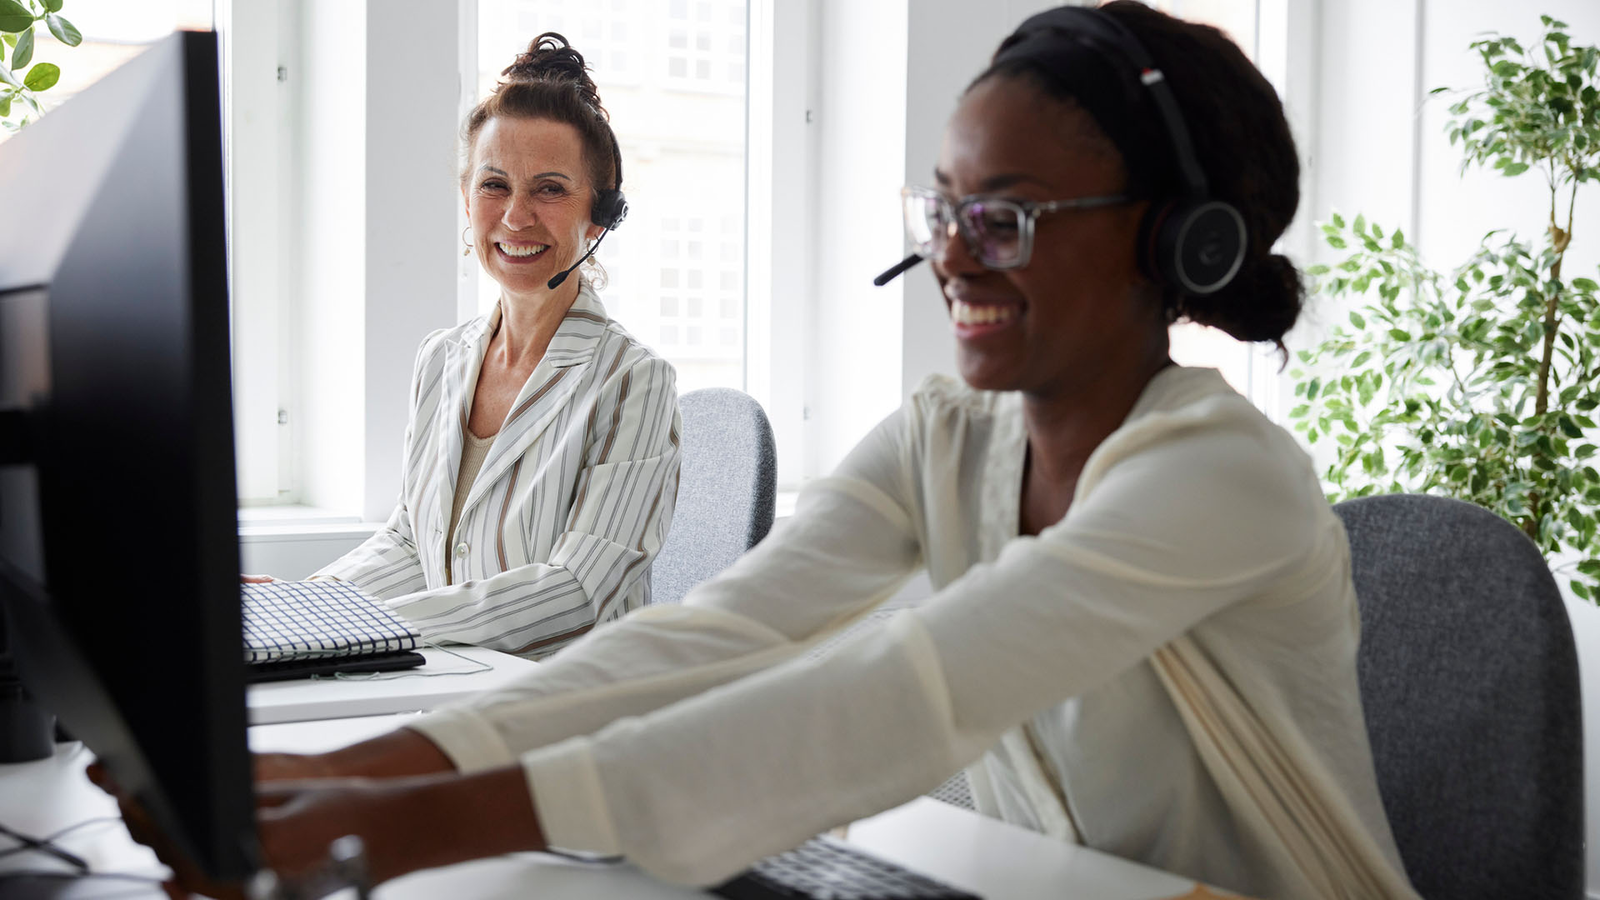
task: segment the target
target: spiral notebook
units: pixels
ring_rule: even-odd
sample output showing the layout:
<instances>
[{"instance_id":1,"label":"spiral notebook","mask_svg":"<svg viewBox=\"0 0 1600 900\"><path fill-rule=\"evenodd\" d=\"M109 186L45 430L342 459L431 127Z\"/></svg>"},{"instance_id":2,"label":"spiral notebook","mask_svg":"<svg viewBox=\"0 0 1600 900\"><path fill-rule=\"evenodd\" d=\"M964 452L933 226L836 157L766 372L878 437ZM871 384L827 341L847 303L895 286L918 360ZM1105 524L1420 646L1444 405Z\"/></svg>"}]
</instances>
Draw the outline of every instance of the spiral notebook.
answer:
<instances>
[{"instance_id":1,"label":"spiral notebook","mask_svg":"<svg viewBox=\"0 0 1600 900\"><path fill-rule=\"evenodd\" d=\"M285 678L352 669L367 671L421 665L422 657L415 652L420 635L379 601L344 582L329 580L281 581L242 584L244 648L245 661L259 681L266 673L284 673Z\"/></svg>"}]
</instances>

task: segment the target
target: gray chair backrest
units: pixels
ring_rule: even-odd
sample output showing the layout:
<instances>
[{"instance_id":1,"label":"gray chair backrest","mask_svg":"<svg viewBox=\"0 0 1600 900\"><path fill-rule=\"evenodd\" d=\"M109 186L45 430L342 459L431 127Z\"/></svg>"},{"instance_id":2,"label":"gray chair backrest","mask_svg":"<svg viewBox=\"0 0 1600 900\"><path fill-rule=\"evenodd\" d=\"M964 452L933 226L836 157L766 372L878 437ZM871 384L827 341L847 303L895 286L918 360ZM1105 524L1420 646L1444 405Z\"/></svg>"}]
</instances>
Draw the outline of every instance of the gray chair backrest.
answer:
<instances>
[{"instance_id":1,"label":"gray chair backrest","mask_svg":"<svg viewBox=\"0 0 1600 900\"><path fill-rule=\"evenodd\" d=\"M776 493L776 449L772 431L761 405L746 394L725 387L692 391L679 398L682 432L680 484L670 531L652 566L652 603L676 603L695 585L721 571L764 538L773 524Z\"/></svg>"},{"instance_id":2,"label":"gray chair backrest","mask_svg":"<svg viewBox=\"0 0 1600 900\"><path fill-rule=\"evenodd\" d=\"M1540 552L1518 528L1479 506L1432 495L1390 495L1356 499L1335 505L1349 537L1362 629L1358 672L1381 796L1409 877L1424 898L1583 897L1584 880L1584 797L1580 683L1575 648L1563 600Z\"/></svg>"}]
</instances>

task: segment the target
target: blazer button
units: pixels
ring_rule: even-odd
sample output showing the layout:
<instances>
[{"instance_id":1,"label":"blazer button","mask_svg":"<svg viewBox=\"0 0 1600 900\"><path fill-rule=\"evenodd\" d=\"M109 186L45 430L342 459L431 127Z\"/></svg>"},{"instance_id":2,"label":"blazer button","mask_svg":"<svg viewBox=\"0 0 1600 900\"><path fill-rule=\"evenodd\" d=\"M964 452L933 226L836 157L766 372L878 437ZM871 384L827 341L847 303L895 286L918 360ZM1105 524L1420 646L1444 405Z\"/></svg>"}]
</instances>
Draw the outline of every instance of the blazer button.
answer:
<instances>
[{"instance_id":1,"label":"blazer button","mask_svg":"<svg viewBox=\"0 0 1600 900\"><path fill-rule=\"evenodd\" d=\"M458 557L466 557L469 551L469 546L464 542L457 544L455 552Z\"/></svg>"}]
</instances>

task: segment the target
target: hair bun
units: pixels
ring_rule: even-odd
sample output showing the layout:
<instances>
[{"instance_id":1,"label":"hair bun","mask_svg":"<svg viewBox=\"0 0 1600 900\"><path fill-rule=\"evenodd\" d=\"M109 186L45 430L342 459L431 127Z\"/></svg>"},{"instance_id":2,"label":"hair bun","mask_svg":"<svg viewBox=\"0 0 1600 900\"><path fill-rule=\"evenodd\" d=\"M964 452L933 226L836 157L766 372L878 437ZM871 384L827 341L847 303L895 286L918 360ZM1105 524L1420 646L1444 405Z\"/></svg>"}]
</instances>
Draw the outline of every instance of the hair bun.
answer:
<instances>
[{"instance_id":1,"label":"hair bun","mask_svg":"<svg viewBox=\"0 0 1600 900\"><path fill-rule=\"evenodd\" d=\"M589 68L581 53L572 47L564 36L555 32L545 32L531 41L527 50L520 54L501 73L504 78L500 85L522 82L567 82L572 84L587 103L604 116L605 112L600 102L597 87L588 73Z\"/></svg>"},{"instance_id":2,"label":"hair bun","mask_svg":"<svg viewBox=\"0 0 1600 900\"><path fill-rule=\"evenodd\" d=\"M1206 296L1186 296L1180 301L1179 313L1198 323L1216 328L1241 341L1281 343L1282 337L1295 323L1304 302L1305 290L1298 270L1287 257L1276 254L1246 260L1232 282L1216 293Z\"/></svg>"}]
</instances>

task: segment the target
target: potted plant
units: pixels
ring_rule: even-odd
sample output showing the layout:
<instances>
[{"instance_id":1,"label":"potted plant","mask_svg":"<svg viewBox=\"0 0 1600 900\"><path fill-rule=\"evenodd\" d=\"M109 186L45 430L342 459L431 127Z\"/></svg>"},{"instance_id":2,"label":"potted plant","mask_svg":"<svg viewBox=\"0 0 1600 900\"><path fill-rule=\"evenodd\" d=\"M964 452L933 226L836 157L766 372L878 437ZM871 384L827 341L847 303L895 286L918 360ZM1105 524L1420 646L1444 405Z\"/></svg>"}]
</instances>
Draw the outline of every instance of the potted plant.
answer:
<instances>
[{"instance_id":1,"label":"potted plant","mask_svg":"<svg viewBox=\"0 0 1600 900\"><path fill-rule=\"evenodd\" d=\"M1600 283L1563 269L1572 241L1572 216L1582 185L1600 178L1600 49L1573 43L1563 23L1544 15L1542 39L1527 49L1512 38L1492 34L1473 43L1486 69L1485 85L1450 106L1449 140L1463 148L1463 167L1487 166L1549 192L1549 227L1535 241L1495 228L1466 262L1447 273L1427 266L1399 229L1388 231L1359 215L1348 221L1336 214L1321 226L1327 245L1347 253L1336 265L1309 267L1316 292L1363 301L1319 346L1298 355L1307 368L1292 370L1298 402L1289 416L1311 444L1331 443L1336 456L1324 475L1333 500L1382 492L1424 492L1448 495L1487 507L1517 525L1542 549L1577 597L1596 600L1600 566L1600 472L1596 469L1600 440L1594 412L1600 400Z\"/></svg>"}]
</instances>

